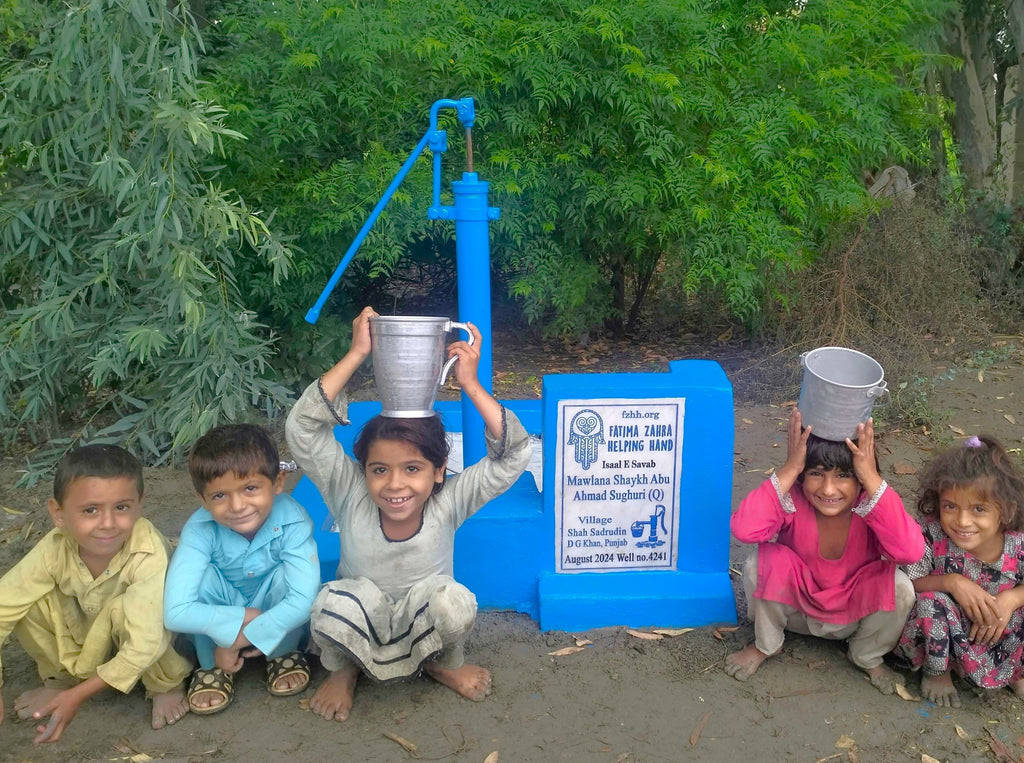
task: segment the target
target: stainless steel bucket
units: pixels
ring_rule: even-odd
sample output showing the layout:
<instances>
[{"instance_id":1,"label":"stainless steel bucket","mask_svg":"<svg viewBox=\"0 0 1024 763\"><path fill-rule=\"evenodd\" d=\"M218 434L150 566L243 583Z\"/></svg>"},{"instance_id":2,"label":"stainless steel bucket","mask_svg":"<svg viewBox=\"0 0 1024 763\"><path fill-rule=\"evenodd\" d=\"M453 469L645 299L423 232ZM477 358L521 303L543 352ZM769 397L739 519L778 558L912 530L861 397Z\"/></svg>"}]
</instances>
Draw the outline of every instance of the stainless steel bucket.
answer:
<instances>
[{"instance_id":1,"label":"stainless steel bucket","mask_svg":"<svg viewBox=\"0 0 1024 763\"><path fill-rule=\"evenodd\" d=\"M376 387L382 406L382 415L401 418L420 418L434 415L433 408L438 390L458 357L452 358L445 362L447 333L453 329L461 329L469 335L469 343L474 344L474 338L467 325L441 317L409 316L376 316L370 318L371 353Z\"/></svg>"},{"instance_id":2,"label":"stainless steel bucket","mask_svg":"<svg viewBox=\"0 0 1024 763\"><path fill-rule=\"evenodd\" d=\"M800 358L804 367L801 391L798 404L803 424L812 426L812 433L827 440L839 441L856 437L857 425L869 419L875 401L887 392L883 369L879 363L866 354L844 347L821 347L802 354Z\"/></svg>"}]
</instances>

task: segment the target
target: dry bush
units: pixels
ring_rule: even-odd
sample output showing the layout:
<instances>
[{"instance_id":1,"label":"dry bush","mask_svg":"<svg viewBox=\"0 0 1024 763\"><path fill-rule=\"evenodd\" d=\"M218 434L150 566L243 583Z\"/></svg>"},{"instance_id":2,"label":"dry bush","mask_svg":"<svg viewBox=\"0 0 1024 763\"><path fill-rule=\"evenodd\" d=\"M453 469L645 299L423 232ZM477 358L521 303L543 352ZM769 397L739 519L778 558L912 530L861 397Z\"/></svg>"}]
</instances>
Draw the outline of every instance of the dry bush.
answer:
<instances>
[{"instance_id":1,"label":"dry bush","mask_svg":"<svg viewBox=\"0 0 1024 763\"><path fill-rule=\"evenodd\" d=\"M919 190L916 199L906 205L887 207L840 241L804 271L792 275L780 290L791 296L788 309L780 311L772 340L761 358L733 374L734 383L751 399L783 399L797 395L802 371L799 353L821 346L848 346L870 355L882 365L892 394L887 417L913 421L920 413L919 401L899 398L916 381L931 378L937 354L954 339L958 350L984 341L989 332L976 279L970 268L975 232L965 213L926 190Z\"/></svg>"}]
</instances>

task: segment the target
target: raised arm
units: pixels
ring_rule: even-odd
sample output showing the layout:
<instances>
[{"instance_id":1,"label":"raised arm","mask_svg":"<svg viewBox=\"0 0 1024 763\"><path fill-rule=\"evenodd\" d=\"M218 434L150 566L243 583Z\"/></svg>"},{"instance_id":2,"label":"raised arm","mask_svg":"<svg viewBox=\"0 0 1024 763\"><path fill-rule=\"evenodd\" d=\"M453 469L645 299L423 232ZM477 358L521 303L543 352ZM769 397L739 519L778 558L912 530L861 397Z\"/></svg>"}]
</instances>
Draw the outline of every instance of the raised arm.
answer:
<instances>
[{"instance_id":1,"label":"raised arm","mask_svg":"<svg viewBox=\"0 0 1024 763\"><path fill-rule=\"evenodd\" d=\"M463 391L469 398L480 414L488 431L496 438L503 437L502 418L502 406L483 386L478 377L478 370L480 359L480 348L482 337L478 328L472 323L467 323L476 341L471 345L465 341L454 342L448 348L449 357L457 356L459 359L455 366L456 377Z\"/></svg>"},{"instance_id":2,"label":"raised arm","mask_svg":"<svg viewBox=\"0 0 1024 763\"><path fill-rule=\"evenodd\" d=\"M370 318L379 315L372 307L367 306L356 317L353 322L351 346L346 355L321 377L321 383L324 394L328 400L334 400L343 389L355 372L370 354L371 348L369 326Z\"/></svg>"},{"instance_id":3,"label":"raised arm","mask_svg":"<svg viewBox=\"0 0 1024 763\"><path fill-rule=\"evenodd\" d=\"M799 410L794 407L789 417L788 426L787 460L775 473L779 492L784 495L791 489L806 467L807 443L812 427L802 428L802 416Z\"/></svg>"}]
</instances>

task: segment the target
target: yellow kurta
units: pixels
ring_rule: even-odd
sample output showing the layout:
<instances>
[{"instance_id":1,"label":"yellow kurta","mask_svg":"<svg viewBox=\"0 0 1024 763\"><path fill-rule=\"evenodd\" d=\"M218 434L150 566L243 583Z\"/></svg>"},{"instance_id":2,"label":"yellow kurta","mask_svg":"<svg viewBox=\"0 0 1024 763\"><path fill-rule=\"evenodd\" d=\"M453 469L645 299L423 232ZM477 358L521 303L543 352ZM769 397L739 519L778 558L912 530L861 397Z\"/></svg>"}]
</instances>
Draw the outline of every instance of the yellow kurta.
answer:
<instances>
[{"instance_id":1,"label":"yellow kurta","mask_svg":"<svg viewBox=\"0 0 1024 763\"><path fill-rule=\"evenodd\" d=\"M171 635L163 626L163 590L169 555L167 541L147 519L139 518L129 540L95 579L79 556L77 544L61 527L53 529L22 559L0 579L0 645L13 630L25 650L36 661L41 678L71 678L81 681L97 674L107 685L127 694L140 679L149 691L160 694L180 684L190 671L190 664L170 647Z\"/></svg>"}]
</instances>

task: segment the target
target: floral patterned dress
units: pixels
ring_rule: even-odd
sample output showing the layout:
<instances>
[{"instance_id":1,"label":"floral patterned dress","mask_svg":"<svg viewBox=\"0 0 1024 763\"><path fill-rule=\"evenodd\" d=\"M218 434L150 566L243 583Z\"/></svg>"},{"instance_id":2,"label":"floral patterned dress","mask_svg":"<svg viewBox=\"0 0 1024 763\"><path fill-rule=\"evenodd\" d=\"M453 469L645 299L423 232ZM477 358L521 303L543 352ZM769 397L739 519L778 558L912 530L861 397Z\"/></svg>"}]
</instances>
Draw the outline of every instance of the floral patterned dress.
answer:
<instances>
[{"instance_id":1,"label":"floral patterned dress","mask_svg":"<svg viewBox=\"0 0 1024 763\"><path fill-rule=\"evenodd\" d=\"M1011 616L1002 639L994 644L972 643L969 639L971 620L950 594L939 592L923 592L918 595L896 650L897 654L910 662L914 669L922 668L926 675L938 675L953 670L978 687L992 689L1004 687L1023 678L1022 657L1024 649L1024 608L1017 609ZM961 549L945 535L938 521L930 521L923 528L926 544L925 556L917 563L903 568L912 580L931 574L961 574L993 595L1024 583L1024 532L1005 532L1002 557L992 563L985 563Z\"/></svg>"}]
</instances>

